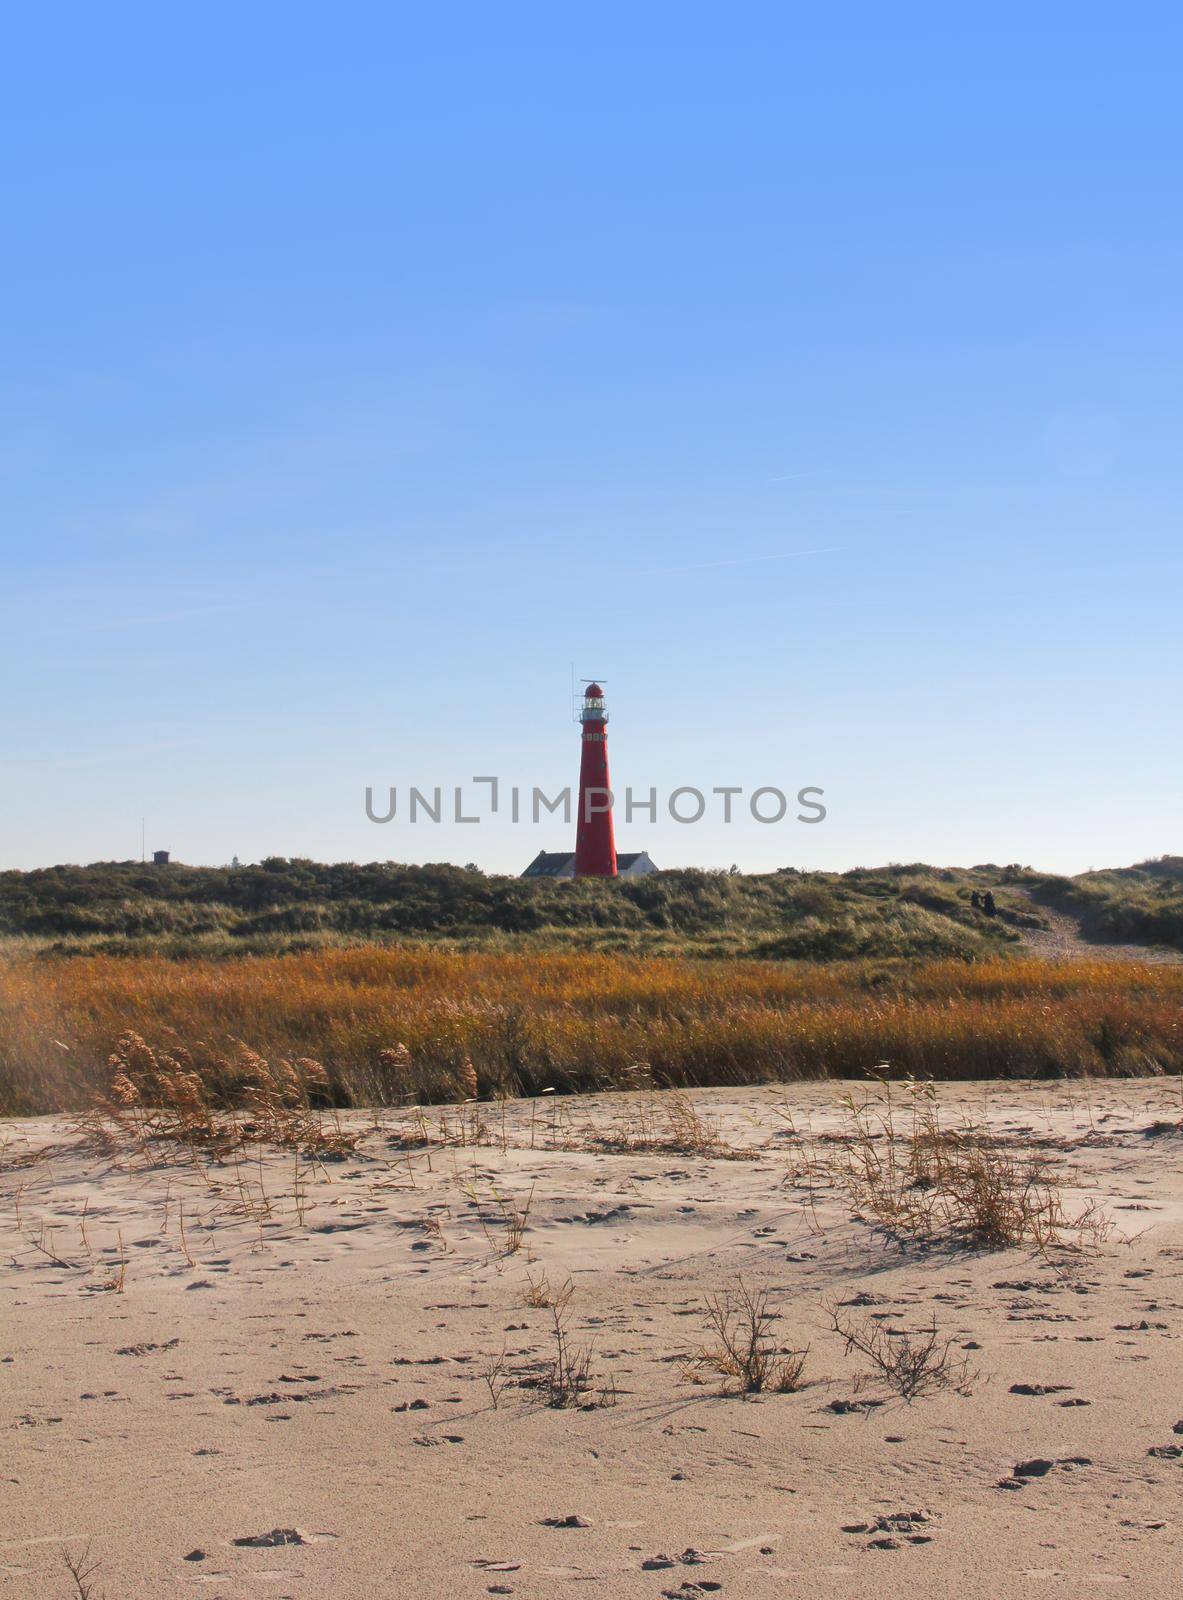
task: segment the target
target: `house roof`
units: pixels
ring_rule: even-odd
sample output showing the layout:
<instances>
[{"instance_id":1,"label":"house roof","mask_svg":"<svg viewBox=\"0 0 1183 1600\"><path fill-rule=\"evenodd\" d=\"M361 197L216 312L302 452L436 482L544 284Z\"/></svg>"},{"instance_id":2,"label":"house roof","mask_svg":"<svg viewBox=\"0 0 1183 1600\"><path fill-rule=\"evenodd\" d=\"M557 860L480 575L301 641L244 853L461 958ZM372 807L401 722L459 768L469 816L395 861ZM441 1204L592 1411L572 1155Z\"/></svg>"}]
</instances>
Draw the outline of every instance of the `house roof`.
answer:
<instances>
[{"instance_id":1,"label":"house roof","mask_svg":"<svg viewBox=\"0 0 1183 1600\"><path fill-rule=\"evenodd\" d=\"M523 872L523 877L554 877L574 875L575 852L549 852L541 851ZM618 872L623 873L641 861L648 861L647 851L626 853L618 851L616 859Z\"/></svg>"},{"instance_id":2,"label":"house roof","mask_svg":"<svg viewBox=\"0 0 1183 1600\"><path fill-rule=\"evenodd\" d=\"M523 876L560 876L567 869L573 870L574 852L540 852L524 871Z\"/></svg>"}]
</instances>

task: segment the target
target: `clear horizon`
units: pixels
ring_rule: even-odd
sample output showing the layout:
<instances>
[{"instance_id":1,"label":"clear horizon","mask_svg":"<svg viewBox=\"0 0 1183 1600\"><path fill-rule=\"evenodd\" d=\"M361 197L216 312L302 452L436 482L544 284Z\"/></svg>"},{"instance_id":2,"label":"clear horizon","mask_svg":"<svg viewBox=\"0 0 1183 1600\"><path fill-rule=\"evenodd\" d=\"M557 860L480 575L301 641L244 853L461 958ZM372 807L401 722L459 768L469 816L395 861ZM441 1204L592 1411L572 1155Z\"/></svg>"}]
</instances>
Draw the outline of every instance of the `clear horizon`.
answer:
<instances>
[{"instance_id":1,"label":"clear horizon","mask_svg":"<svg viewBox=\"0 0 1183 1600\"><path fill-rule=\"evenodd\" d=\"M530 6L433 18L363 4L334 11L211 5L197 19L133 5L69 19L12 16L4 67L6 357L0 370L4 788L0 868L139 858L140 839L194 865L263 859L451 861L518 873L539 850L573 849L574 823L371 824L364 789L468 785L480 773L553 794L579 771L569 678L603 674L616 785L823 789L824 824L616 822L618 848L647 850L659 866L848 868L896 862L1025 864L1070 873L1181 852L1180 646L1183 209L1177 160L1183 17L1162 6L1113 15L1002 6L973 21L934 7L854 8L835 18L751 5L718 18L686 7L598 8L594 21Z\"/></svg>"}]
</instances>

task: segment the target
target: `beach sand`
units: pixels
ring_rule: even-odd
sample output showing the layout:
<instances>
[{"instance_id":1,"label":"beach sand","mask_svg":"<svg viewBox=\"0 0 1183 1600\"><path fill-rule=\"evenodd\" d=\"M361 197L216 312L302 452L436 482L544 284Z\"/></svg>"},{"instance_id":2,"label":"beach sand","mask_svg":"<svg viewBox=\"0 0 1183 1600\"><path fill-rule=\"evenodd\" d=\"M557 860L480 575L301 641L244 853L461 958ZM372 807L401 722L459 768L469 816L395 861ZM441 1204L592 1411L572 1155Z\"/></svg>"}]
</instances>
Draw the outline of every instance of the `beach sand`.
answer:
<instances>
[{"instance_id":1,"label":"beach sand","mask_svg":"<svg viewBox=\"0 0 1183 1600\"><path fill-rule=\"evenodd\" d=\"M854 1217L839 1192L805 1177L807 1159L841 1123L840 1097L869 1087L831 1083L691 1092L684 1101L728 1150L618 1148L667 1134L669 1097L610 1095L446 1110L451 1144L405 1149L416 1119L395 1111L346 1119L366 1131L355 1154L322 1167L283 1151L250 1151L223 1166L176 1151L98 1153L65 1121L43 1118L0 1127L0 1597L77 1596L63 1557L89 1551L94 1600L477 1596L729 1597L982 1596L994 1600L1129 1592L1147 1600L1178 1593L1183 1523L1183 1109L1177 1080L943 1085L941 1106L1061 1165L1070 1210L1095 1196L1115 1226L1107 1241L1085 1252L900 1248ZM704 1297L734 1292L737 1280L768 1291L778 1345L809 1351L799 1392L722 1396L719 1378L685 1365L709 1338ZM831 1330L827 1306L868 1325L916 1331L935 1320L971 1383L904 1402ZM540 1385L555 1354L553 1298L570 1280L565 1336L591 1353L587 1407L550 1408Z\"/></svg>"}]
</instances>

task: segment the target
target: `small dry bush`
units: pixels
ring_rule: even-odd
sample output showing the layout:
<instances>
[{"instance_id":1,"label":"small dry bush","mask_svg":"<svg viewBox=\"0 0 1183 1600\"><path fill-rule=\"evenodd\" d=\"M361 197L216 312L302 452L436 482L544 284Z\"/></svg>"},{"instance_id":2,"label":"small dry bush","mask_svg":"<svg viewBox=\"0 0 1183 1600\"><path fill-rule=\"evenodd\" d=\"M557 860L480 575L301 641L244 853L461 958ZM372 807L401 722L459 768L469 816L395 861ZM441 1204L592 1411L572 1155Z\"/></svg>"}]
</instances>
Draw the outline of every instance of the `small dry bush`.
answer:
<instances>
[{"instance_id":1,"label":"small dry bush","mask_svg":"<svg viewBox=\"0 0 1183 1600\"><path fill-rule=\"evenodd\" d=\"M551 1333L554 1353L539 1379L533 1384L549 1408L556 1409L578 1408L587 1410L615 1405L617 1397L613 1378L597 1383L593 1370L592 1346L574 1343L570 1328L570 1304L574 1286L568 1279L562 1289L550 1295L547 1303L551 1318Z\"/></svg>"},{"instance_id":2,"label":"small dry bush","mask_svg":"<svg viewBox=\"0 0 1183 1600\"><path fill-rule=\"evenodd\" d=\"M543 1272L537 1280L528 1275L522 1303L531 1308L549 1310L553 1354L549 1360L528 1370L516 1369L510 1364L504 1342L499 1353L485 1364L480 1374L489 1392L492 1408L496 1410L507 1387L533 1391L545 1406L552 1409L591 1409L615 1405L617 1396L613 1378L598 1381L593 1369L592 1346L574 1342L570 1326L570 1303L575 1289L569 1278L559 1289L553 1289Z\"/></svg>"},{"instance_id":3,"label":"small dry bush","mask_svg":"<svg viewBox=\"0 0 1183 1600\"><path fill-rule=\"evenodd\" d=\"M928 1326L915 1333L890 1331L879 1322L868 1318L857 1320L843 1313L841 1307L831 1306L827 1310L832 1328L845 1342L845 1354L858 1353L868 1360L887 1385L908 1402L927 1393L947 1389L968 1395L978 1374L970 1368L968 1358L955 1359L952 1355L953 1338L941 1336L934 1317Z\"/></svg>"},{"instance_id":4,"label":"small dry bush","mask_svg":"<svg viewBox=\"0 0 1183 1600\"><path fill-rule=\"evenodd\" d=\"M808 1349L784 1351L778 1348L769 1335L777 1315L769 1307L767 1289L754 1290L739 1278L733 1288L706 1300L706 1320L714 1341L703 1345L682 1369L687 1380L701 1383L706 1372L723 1378L723 1393L736 1392L746 1395L770 1391L789 1393L801 1388Z\"/></svg>"},{"instance_id":5,"label":"small dry bush","mask_svg":"<svg viewBox=\"0 0 1183 1600\"><path fill-rule=\"evenodd\" d=\"M355 1147L360 1136L343 1130L335 1113L325 1112L316 1102L327 1081L323 1066L309 1058L269 1061L243 1046L233 1058L218 1060L216 1073L198 1073L186 1049L155 1050L134 1030L122 1032L108 1060L108 1083L94 1094L90 1108L79 1120L82 1130L103 1147L113 1147L122 1139L141 1149L167 1141L221 1157L247 1143L297 1149L317 1159L341 1158Z\"/></svg>"},{"instance_id":6,"label":"small dry bush","mask_svg":"<svg viewBox=\"0 0 1183 1600\"><path fill-rule=\"evenodd\" d=\"M64 1546L62 1552L62 1561L70 1581L69 1595L75 1600L101 1600L95 1585L96 1576L102 1563L91 1558L89 1540L80 1554L75 1554Z\"/></svg>"},{"instance_id":7,"label":"small dry bush","mask_svg":"<svg viewBox=\"0 0 1183 1600\"><path fill-rule=\"evenodd\" d=\"M498 1409L503 1392L514 1380L509 1364L506 1346L503 1340L500 1352L486 1362L481 1371L481 1376L489 1392L491 1404L494 1410Z\"/></svg>"},{"instance_id":8,"label":"small dry bush","mask_svg":"<svg viewBox=\"0 0 1183 1600\"><path fill-rule=\"evenodd\" d=\"M1111 1226L1094 1202L1072 1214L1065 1204L1059 1175L1045 1152L1010 1149L1001 1140L967 1124L949 1128L943 1121L935 1084L908 1080L903 1087L907 1105L900 1116L890 1084L884 1083L878 1101L842 1101L848 1123L836 1142L840 1154L829 1162L830 1171L857 1214L897 1241L937 1242L944 1239L973 1248L995 1249L1026 1246L1038 1251L1103 1242Z\"/></svg>"}]
</instances>

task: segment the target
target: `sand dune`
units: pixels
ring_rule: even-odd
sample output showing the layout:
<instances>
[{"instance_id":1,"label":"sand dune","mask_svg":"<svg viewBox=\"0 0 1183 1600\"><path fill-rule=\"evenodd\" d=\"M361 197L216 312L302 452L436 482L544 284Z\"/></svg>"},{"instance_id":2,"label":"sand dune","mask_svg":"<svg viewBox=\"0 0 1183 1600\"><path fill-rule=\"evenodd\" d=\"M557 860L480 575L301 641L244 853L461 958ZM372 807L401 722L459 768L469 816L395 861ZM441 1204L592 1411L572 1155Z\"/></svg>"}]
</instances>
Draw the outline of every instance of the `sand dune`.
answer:
<instances>
[{"instance_id":1,"label":"sand dune","mask_svg":"<svg viewBox=\"0 0 1183 1600\"><path fill-rule=\"evenodd\" d=\"M220 1166L175 1150L99 1152L53 1118L5 1124L0 1162L0 1382L4 1433L0 1595L44 1600L76 1593L62 1556L90 1551L95 1599L405 1596L864 1596L1073 1597L1123 1588L1144 1598L1176 1594L1183 1523L1183 1142L1179 1084L1163 1080L946 1086L941 1102L1020 1151L1045 1149L1061 1167L1070 1209L1094 1197L1116 1228L1088 1251L898 1247L855 1216L839 1191L807 1177L808 1158L841 1126L840 1097L866 1084L700 1091L685 1098L700 1138L676 1138L667 1100L616 1095L355 1119L365 1132L353 1156L319 1166L289 1152L252 1150ZM739 1397L693 1359L710 1337L704 1302L743 1284L768 1291L776 1347L808 1351L799 1391ZM948 1386L906 1404L829 1326L830 1307L891 1339L936 1324L971 1392ZM546 1404L555 1354L555 1300L568 1292L561 1325L574 1361L588 1354L587 1381L566 1408Z\"/></svg>"}]
</instances>

